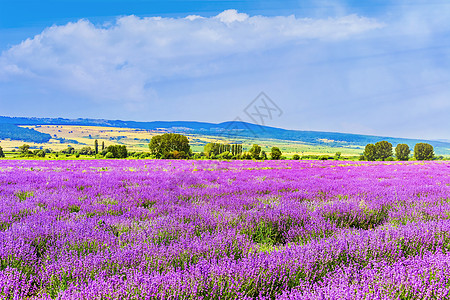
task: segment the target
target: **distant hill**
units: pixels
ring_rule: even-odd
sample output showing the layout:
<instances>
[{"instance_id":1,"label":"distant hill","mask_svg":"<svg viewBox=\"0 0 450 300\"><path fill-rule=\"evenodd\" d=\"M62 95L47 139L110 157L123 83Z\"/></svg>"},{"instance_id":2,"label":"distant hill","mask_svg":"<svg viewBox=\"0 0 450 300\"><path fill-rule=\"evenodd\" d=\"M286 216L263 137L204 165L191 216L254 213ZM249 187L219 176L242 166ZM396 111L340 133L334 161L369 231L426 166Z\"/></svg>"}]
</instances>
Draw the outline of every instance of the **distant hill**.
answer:
<instances>
[{"instance_id":1,"label":"distant hill","mask_svg":"<svg viewBox=\"0 0 450 300\"><path fill-rule=\"evenodd\" d=\"M202 122L178 121L166 121L144 122L115 120L91 119L38 118L13 117L0 116L0 124L10 124L7 126L28 125L68 125L91 126L99 126L129 128L151 130L163 130L172 132L234 138L238 139L245 138L250 138L256 140L265 140L270 139L290 141L296 141L311 145L321 145L329 147L362 147L369 143L374 143L381 140L387 140L395 146L401 143L408 144L412 149L416 143L423 142L431 144L435 149L436 154L441 155L450 155L450 142L445 140L435 141L377 136L344 133L312 131L290 130L259 125L238 121L226 122L217 124Z\"/></svg>"},{"instance_id":2,"label":"distant hill","mask_svg":"<svg viewBox=\"0 0 450 300\"><path fill-rule=\"evenodd\" d=\"M21 140L27 142L43 143L48 142L51 138L50 134L42 133L32 129L24 128L19 127L14 124L6 123L0 123L0 140L8 139L15 140Z\"/></svg>"}]
</instances>

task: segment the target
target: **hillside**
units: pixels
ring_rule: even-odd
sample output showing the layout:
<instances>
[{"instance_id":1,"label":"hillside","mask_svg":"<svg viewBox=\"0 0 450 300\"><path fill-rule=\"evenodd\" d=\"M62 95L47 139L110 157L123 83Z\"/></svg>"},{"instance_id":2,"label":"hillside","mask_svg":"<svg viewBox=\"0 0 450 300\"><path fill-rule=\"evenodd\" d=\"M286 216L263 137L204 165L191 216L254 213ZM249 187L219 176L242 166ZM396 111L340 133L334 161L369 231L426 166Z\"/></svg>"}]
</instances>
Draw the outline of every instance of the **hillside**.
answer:
<instances>
[{"instance_id":1,"label":"hillside","mask_svg":"<svg viewBox=\"0 0 450 300\"><path fill-rule=\"evenodd\" d=\"M242 122L226 122L217 124L202 122L178 121L165 121L143 122L114 120L92 119L35 118L17 117L0 117L0 124L8 124L2 126L22 126L35 127L44 125L65 126L87 126L121 128L144 130L149 132L175 132L190 135L197 138L199 147L211 139L228 140L248 143L257 142L263 143L269 141L274 143L289 144L290 142L307 146L314 148L329 148L333 151L337 148L341 148L361 152L363 147L369 143L374 143L381 140L387 140L395 146L400 143L408 144L412 149L417 142L426 142L432 144L437 155L450 155L450 142L446 141L434 141L376 136L343 133L310 131L292 130L263 126ZM29 130L35 129L36 133L48 134L38 128L30 128ZM151 135L145 138L141 141L145 143ZM65 137L77 141L76 137ZM2 139L8 138L3 135ZM12 139L17 139L15 135ZM134 140L139 139L135 136Z\"/></svg>"}]
</instances>

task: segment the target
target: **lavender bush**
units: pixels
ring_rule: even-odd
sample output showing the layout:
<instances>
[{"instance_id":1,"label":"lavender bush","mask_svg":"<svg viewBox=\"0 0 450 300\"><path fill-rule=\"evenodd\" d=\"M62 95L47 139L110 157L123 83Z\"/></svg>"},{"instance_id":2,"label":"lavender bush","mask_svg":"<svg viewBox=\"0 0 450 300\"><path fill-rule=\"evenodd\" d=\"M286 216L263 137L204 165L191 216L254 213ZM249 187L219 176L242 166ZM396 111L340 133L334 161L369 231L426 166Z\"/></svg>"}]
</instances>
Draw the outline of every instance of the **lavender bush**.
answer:
<instances>
[{"instance_id":1,"label":"lavender bush","mask_svg":"<svg viewBox=\"0 0 450 300\"><path fill-rule=\"evenodd\" d=\"M450 299L450 164L442 162L365 163L329 161L232 161L162 161L103 160L99 161L1 161L0 166L0 298L5 299Z\"/></svg>"}]
</instances>

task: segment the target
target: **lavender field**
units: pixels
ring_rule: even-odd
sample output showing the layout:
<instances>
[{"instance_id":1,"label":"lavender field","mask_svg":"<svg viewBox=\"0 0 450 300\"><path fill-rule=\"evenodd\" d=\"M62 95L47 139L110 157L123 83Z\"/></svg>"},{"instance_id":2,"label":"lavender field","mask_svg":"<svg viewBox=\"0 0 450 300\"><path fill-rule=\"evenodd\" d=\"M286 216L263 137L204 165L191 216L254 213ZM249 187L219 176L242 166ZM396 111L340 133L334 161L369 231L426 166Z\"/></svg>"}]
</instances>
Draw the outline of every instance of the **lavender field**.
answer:
<instances>
[{"instance_id":1,"label":"lavender field","mask_svg":"<svg viewBox=\"0 0 450 300\"><path fill-rule=\"evenodd\" d=\"M450 164L442 162L370 163L327 161L270 161L264 162L242 161L204 161L101 160L97 161L1 161L0 167L0 299L450 299Z\"/></svg>"}]
</instances>

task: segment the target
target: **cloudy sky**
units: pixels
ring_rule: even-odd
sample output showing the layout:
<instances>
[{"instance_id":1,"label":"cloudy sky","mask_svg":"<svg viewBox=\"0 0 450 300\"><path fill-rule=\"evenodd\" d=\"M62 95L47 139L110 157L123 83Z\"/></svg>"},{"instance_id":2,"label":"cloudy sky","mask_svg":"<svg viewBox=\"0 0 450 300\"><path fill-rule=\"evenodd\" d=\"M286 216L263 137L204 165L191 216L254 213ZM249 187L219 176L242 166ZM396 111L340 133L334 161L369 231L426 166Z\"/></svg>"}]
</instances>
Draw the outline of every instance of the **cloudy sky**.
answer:
<instances>
[{"instance_id":1,"label":"cloudy sky","mask_svg":"<svg viewBox=\"0 0 450 300\"><path fill-rule=\"evenodd\" d=\"M346 132L379 135L434 139L450 139L450 2L446 0L337 0L234 1L128 0L0 0L0 115L19 116L116 119L145 121L166 120L192 120L218 123L238 118L251 121L243 111L261 91L265 92L282 111L282 115L266 121L267 125L291 129Z\"/></svg>"}]
</instances>

